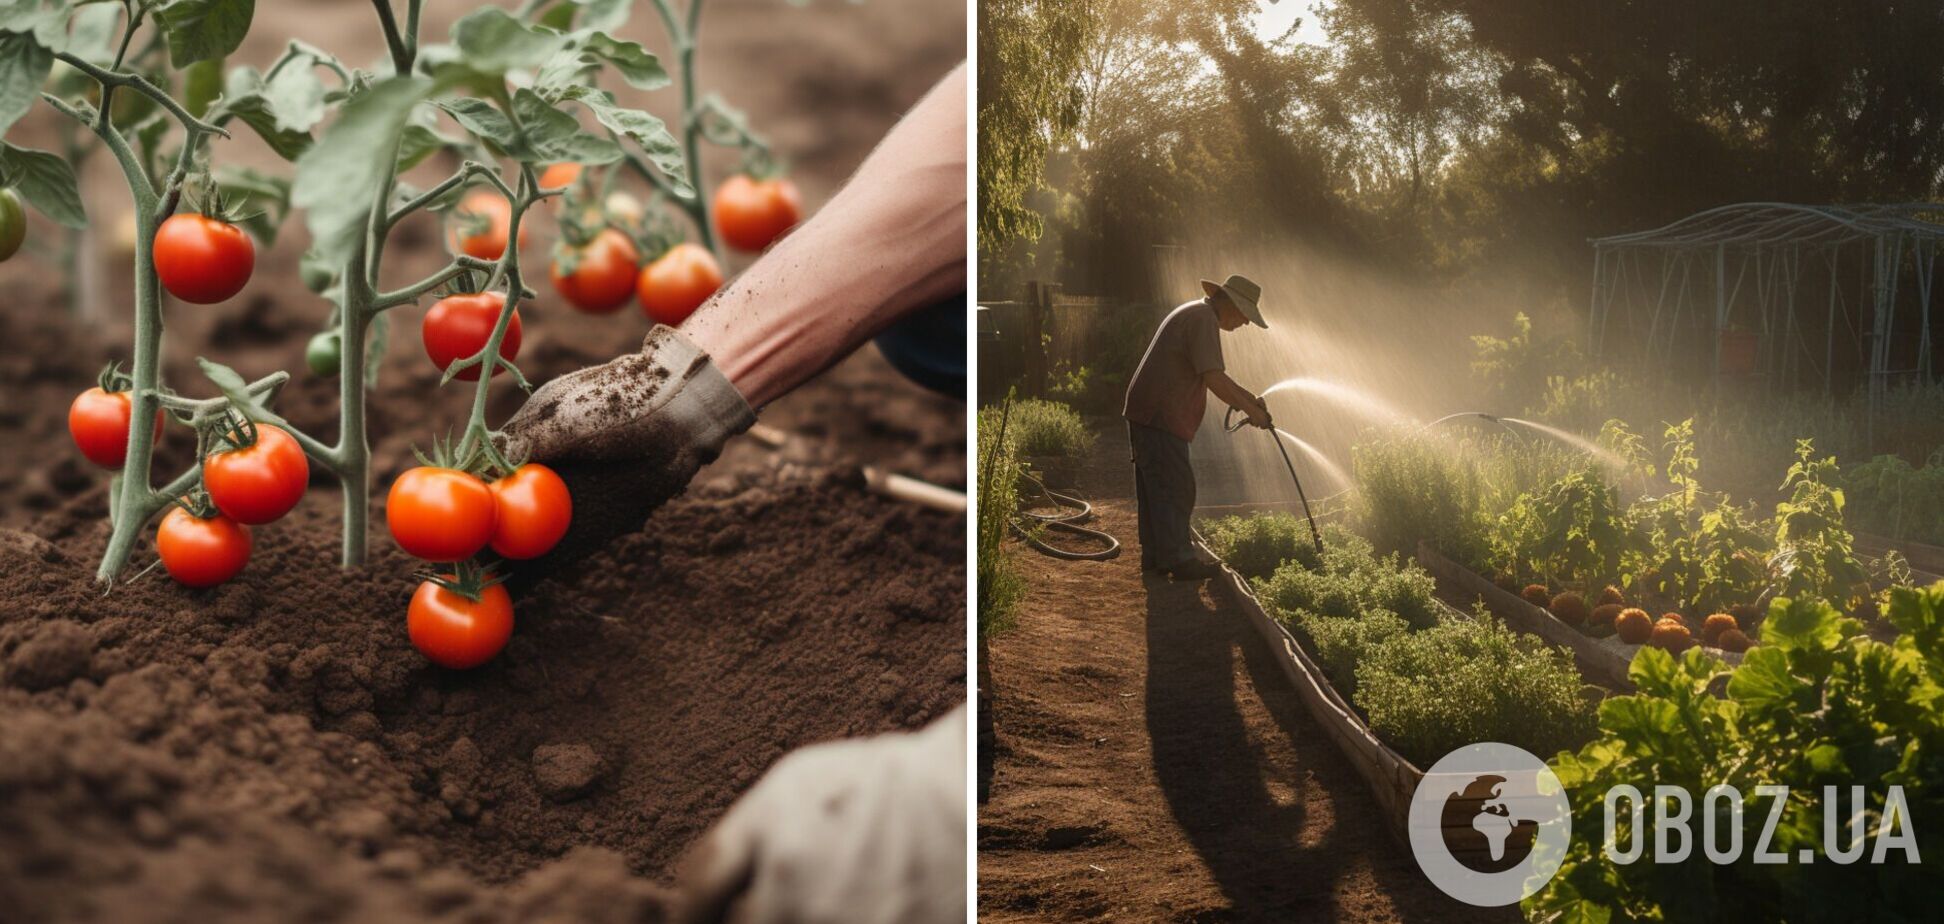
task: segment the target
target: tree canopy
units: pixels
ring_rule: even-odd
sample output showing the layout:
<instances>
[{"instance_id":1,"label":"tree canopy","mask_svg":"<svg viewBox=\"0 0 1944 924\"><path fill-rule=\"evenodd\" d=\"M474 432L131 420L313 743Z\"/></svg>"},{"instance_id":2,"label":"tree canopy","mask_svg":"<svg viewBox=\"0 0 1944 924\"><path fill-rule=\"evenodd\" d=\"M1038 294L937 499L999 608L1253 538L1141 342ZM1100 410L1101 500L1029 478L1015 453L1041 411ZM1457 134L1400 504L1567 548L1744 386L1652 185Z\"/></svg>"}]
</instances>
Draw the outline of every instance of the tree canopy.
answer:
<instances>
[{"instance_id":1,"label":"tree canopy","mask_svg":"<svg viewBox=\"0 0 1944 924\"><path fill-rule=\"evenodd\" d=\"M1568 297L1586 283L1589 237L1657 225L1707 207L1743 200L1826 202L1927 200L1939 194L1944 157L1944 6L1857 0L1606 0L1326 0L1315 8L1321 40L1257 34L1258 0L1093 0L1085 4L982 2L980 152L982 279L989 288L1031 275L1097 292L1140 282L1119 269L1141 262L1148 248L1193 234L1250 238L1275 233L1439 282L1520 270ZM1048 20L1055 6L1086 25Z\"/></svg>"}]
</instances>

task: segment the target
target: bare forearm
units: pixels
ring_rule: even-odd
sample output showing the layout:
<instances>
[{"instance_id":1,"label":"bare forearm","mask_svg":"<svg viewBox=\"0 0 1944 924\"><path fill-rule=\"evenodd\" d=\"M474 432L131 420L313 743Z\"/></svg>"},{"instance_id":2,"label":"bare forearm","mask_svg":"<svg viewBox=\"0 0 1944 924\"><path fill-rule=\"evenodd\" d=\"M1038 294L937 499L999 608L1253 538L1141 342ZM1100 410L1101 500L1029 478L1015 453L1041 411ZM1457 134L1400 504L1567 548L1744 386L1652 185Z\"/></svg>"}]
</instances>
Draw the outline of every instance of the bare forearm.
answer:
<instances>
[{"instance_id":1,"label":"bare forearm","mask_svg":"<svg viewBox=\"0 0 1944 924\"><path fill-rule=\"evenodd\" d=\"M965 290L965 77L962 65L949 74L903 118L833 199L700 309L683 328L692 341L710 355L751 405L760 408L838 361L904 314Z\"/></svg>"},{"instance_id":2,"label":"bare forearm","mask_svg":"<svg viewBox=\"0 0 1944 924\"><path fill-rule=\"evenodd\" d=\"M1250 392L1238 384L1223 371L1207 372L1203 377L1204 383L1213 394L1232 408L1247 410L1261 406L1259 400Z\"/></svg>"}]
</instances>

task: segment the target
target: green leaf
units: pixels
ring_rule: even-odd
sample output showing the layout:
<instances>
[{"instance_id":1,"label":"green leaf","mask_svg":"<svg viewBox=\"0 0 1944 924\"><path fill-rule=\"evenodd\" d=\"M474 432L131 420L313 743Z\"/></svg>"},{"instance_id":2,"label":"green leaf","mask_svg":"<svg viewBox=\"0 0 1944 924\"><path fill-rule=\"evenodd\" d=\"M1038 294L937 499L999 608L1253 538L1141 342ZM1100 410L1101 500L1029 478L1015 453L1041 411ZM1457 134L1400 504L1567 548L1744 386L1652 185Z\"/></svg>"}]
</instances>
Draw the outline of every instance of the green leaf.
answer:
<instances>
[{"instance_id":1,"label":"green leaf","mask_svg":"<svg viewBox=\"0 0 1944 924\"><path fill-rule=\"evenodd\" d=\"M1752 709L1765 710L1786 707L1801 689L1801 684L1789 671L1787 653L1777 648L1763 644L1749 650L1741 664L1730 678L1727 689L1728 696Z\"/></svg>"},{"instance_id":2,"label":"green leaf","mask_svg":"<svg viewBox=\"0 0 1944 924\"><path fill-rule=\"evenodd\" d=\"M515 155L518 159L531 162L570 162L593 165L612 163L622 157L622 150L612 140L585 132L572 115L552 106L531 90L521 88L515 92L512 102L514 112L520 119L525 150Z\"/></svg>"},{"instance_id":3,"label":"green leaf","mask_svg":"<svg viewBox=\"0 0 1944 924\"><path fill-rule=\"evenodd\" d=\"M454 25L451 36L466 65L481 72L503 74L508 70L538 68L566 43L566 37L551 30L527 25L500 8L488 6L470 14Z\"/></svg>"},{"instance_id":4,"label":"green leaf","mask_svg":"<svg viewBox=\"0 0 1944 924\"><path fill-rule=\"evenodd\" d=\"M325 112L325 87L313 68L287 65L263 85L262 94L269 103L279 129L284 131L307 132L323 119Z\"/></svg>"},{"instance_id":5,"label":"green leaf","mask_svg":"<svg viewBox=\"0 0 1944 924\"><path fill-rule=\"evenodd\" d=\"M267 99L258 93L226 101L224 107L257 133L275 153L286 160L298 160L312 147L313 140L307 132L286 131L278 127L276 115Z\"/></svg>"},{"instance_id":6,"label":"green leaf","mask_svg":"<svg viewBox=\"0 0 1944 924\"><path fill-rule=\"evenodd\" d=\"M409 124L404 127L400 140L398 166L399 171L408 170L422 162L433 153L445 147L457 146L458 142L426 126L418 124Z\"/></svg>"},{"instance_id":7,"label":"green leaf","mask_svg":"<svg viewBox=\"0 0 1944 924\"><path fill-rule=\"evenodd\" d=\"M510 145L517 145L519 141L511 120L497 108L485 100L469 97L435 99L434 105L451 115L464 129L478 137L505 148Z\"/></svg>"},{"instance_id":8,"label":"green leaf","mask_svg":"<svg viewBox=\"0 0 1944 924\"><path fill-rule=\"evenodd\" d=\"M155 12L167 38L172 64L177 67L184 67L197 61L228 56L239 47L248 31L254 12L254 0L174 0Z\"/></svg>"},{"instance_id":9,"label":"green leaf","mask_svg":"<svg viewBox=\"0 0 1944 924\"><path fill-rule=\"evenodd\" d=\"M4 133L39 100L40 89L47 79L54 61L52 51L42 46L31 34L0 32L0 133Z\"/></svg>"},{"instance_id":10,"label":"green leaf","mask_svg":"<svg viewBox=\"0 0 1944 924\"><path fill-rule=\"evenodd\" d=\"M45 216L66 227L79 228L86 226L86 217L74 174L69 164L57 155L42 151L18 148L0 141L0 187L12 187L31 205Z\"/></svg>"},{"instance_id":11,"label":"green leaf","mask_svg":"<svg viewBox=\"0 0 1944 924\"><path fill-rule=\"evenodd\" d=\"M567 96L587 107L602 125L635 143L650 161L667 179L678 195L692 195L693 189L687 175L687 167L680 145L662 120L643 111L623 108L616 104L611 95L597 88L582 86L571 89Z\"/></svg>"},{"instance_id":12,"label":"green leaf","mask_svg":"<svg viewBox=\"0 0 1944 924\"><path fill-rule=\"evenodd\" d=\"M545 8L535 20L537 25L563 32L570 31L573 27L573 22L578 11L577 4L570 2L561 2Z\"/></svg>"},{"instance_id":13,"label":"green leaf","mask_svg":"<svg viewBox=\"0 0 1944 924\"><path fill-rule=\"evenodd\" d=\"M235 409L251 420L261 421L260 404L249 394L247 382L231 368L199 356L197 362L202 372Z\"/></svg>"},{"instance_id":14,"label":"green leaf","mask_svg":"<svg viewBox=\"0 0 1944 924\"><path fill-rule=\"evenodd\" d=\"M63 50L92 63L106 65L112 62L114 51L113 43L123 11L120 5L108 2L82 6L75 10L69 24L66 46Z\"/></svg>"},{"instance_id":15,"label":"green leaf","mask_svg":"<svg viewBox=\"0 0 1944 924\"><path fill-rule=\"evenodd\" d=\"M602 32L596 32L586 37L584 46L587 52L611 64L629 85L641 90L653 90L668 86L672 80L657 57L635 42L615 39Z\"/></svg>"},{"instance_id":16,"label":"green leaf","mask_svg":"<svg viewBox=\"0 0 1944 924\"><path fill-rule=\"evenodd\" d=\"M184 97L182 101L185 109L198 118L204 117L212 103L223 94L224 85L223 60L219 58L211 58L195 63L184 70Z\"/></svg>"},{"instance_id":17,"label":"green leaf","mask_svg":"<svg viewBox=\"0 0 1944 924\"><path fill-rule=\"evenodd\" d=\"M314 248L330 264L343 264L362 243L363 226L393 165L394 144L414 107L432 92L433 82L423 77L401 76L378 82L347 102L337 120L298 161L291 201L295 206L306 210Z\"/></svg>"},{"instance_id":18,"label":"green leaf","mask_svg":"<svg viewBox=\"0 0 1944 924\"><path fill-rule=\"evenodd\" d=\"M623 25L628 19L631 0L573 0L574 4L586 8L579 25L583 29L604 32L611 32Z\"/></svg>"},{"instance_id":19,"label":"green leaf","mask_svg":"<svg viewBox=\"0 0 1944 924\"><path fill-rule=\"evenodd\" d=\"M1762 627L1762 637L1764 641L1785 649L1795 648L1819 651L1830 651L1840 644L1845 634L1845 620L1835 608L1815 600L1778 598L1771 603L1769 615Z\"/></svg>"}]
</instances>

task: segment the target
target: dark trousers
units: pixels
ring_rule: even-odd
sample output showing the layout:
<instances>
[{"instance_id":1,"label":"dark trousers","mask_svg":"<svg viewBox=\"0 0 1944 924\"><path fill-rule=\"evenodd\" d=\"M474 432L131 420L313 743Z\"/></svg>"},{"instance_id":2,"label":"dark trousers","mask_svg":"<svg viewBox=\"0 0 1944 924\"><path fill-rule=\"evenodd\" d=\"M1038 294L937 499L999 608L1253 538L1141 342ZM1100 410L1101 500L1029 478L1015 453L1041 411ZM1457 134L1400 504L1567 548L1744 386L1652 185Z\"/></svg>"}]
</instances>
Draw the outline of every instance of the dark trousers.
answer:
<instances>
[{"instance_id":1,"label":"dark trousers","mask_svg":"<svg viewBox=\"0 0 1944 924\"><path fill-rule=\"evenodd\" d=\"M1135 473L1139 539L1144 567L1175 568L1195 560L1190 529L1190 516L1195 504L1196 484L1190 461L1189 444L1166 431L1130 422L1129 429Z\"/></svg>"}]
</instances>

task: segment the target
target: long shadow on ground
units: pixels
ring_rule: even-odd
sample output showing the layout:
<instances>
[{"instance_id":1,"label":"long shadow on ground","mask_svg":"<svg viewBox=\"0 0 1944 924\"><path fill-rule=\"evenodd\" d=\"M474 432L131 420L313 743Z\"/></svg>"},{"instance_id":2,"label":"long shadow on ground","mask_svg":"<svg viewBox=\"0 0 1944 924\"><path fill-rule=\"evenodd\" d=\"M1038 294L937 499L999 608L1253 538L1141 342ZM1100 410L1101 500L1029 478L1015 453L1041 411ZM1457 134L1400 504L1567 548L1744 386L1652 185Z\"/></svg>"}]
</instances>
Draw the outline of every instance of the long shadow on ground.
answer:
<instances>
[{"instance_id":1,"label":"long shadow on ground","mask_svg":"<svg viewBox=\"0 0 1944 924\"><path fill-rule=\"evenodd\" d=\"M1241 620L1208 607L1195 584L1150 576L1147 581L1147 725L1152 743L1154 772L1174 817L1232 903L1235 920L1335 920L1336 913L1328 884L1338 876L1338 863L1329 856L1303 850L1297 839L1306 809L1299 799L1276 800L1267 787L1262 772L1265 756L1251 740L1238 707L1234 649L1261 643L1245 635L1249 627ZM1284 884L1294 875L1315 881L1319 887L1303 896L1291 895Z\"/></svg>"},{"instance_id":2,"label":"long shadow on ground","mask_svg":"<svg viewBox=\"0 0 1944 924\"><path fill-rule=\"evenodd\" d=\"M1195 583L1147 578L1147 717L1155 775L1170 811L1233 907L1220 920L1330 922L1342 916L1336 892L1353 856L1392 856L1403 848L1383 844L1390 836L1378 827L1378 807L1364 794L1364 781L1332 753L1314 753L1334 747L1293 696L1278 695L1289 684L1273 651L1240 615L1208 605ZM1439 897L1404 856L1402 866L1378 862L1369 868L1399 921L1516 921L1514 909L1473 909ZM1236 698L1245 694L1235 658L1238 647L1250 682L1275 724L1268 740L1252 740ZM1275 764L1265 752L1269 747L1305 756L1283 799L1270 789L1265 768ZM1301 795L1305 776L1331 795L1338 817L1311 818ZM1308 846L1299 840L1305 827L1327 832Z\"/></svg>"}]
</instances>

